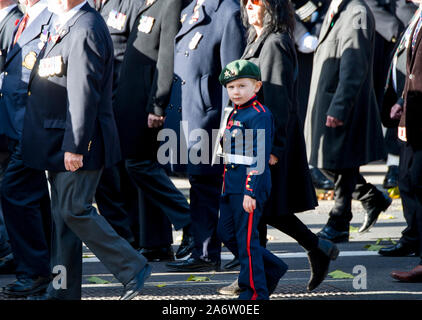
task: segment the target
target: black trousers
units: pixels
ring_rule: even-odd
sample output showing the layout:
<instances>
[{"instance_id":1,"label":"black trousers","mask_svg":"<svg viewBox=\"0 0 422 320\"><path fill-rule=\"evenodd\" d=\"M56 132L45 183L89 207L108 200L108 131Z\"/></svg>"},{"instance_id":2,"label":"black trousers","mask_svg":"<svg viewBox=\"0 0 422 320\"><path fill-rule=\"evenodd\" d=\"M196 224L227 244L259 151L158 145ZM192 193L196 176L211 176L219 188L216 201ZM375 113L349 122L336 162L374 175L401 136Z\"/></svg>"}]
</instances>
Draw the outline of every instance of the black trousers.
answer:
<instances>
[{"instance_id":1,"label":"black trousers","mask_svg":"<svg viewBox=\"0 0 422 320\"><path fill-rule=\"evenodd\" d=\"M189 205L185 197L175 186L165 171L156 161L150 160L126 159L126 166L130 177L140 190L140 204L142 207L139 217L140 231L139 239L141 247L159 247L168 245L172 243L172 234L171 223L177 231L191 224L191 218Z\"/></svg>"},{"instance_id":2,"label":"black trousers","mask_svg":"<svg viewBox=\"0 0 422 320\"><path fill-rule=\"evenodd\" d=\"M221 189L223 180L221 175L216 174L212 175L189 175L189 181L191 185L190 194L190 206L192 221L192 228L195 246L191 256L198 258L208 259L215 262L219 262L221 258L221 242L217 234L218 217L219 213Z\"/></svg>"},{"instance_id":3,"label":"black trousers","mask_svg":"<svg viewBox=\"0 0 422 320\"><path fill-rule=\"evenodd\" d=\"M10 253L11 249L3 216L2 207L0 204L0 258L6 255L6 254ZM6 141L5 137L0 135L0 186L4 175L4 171L6 170L10 155L7 148ZM1 195L0 198L1 200Z\"/></svg>"},{"instance_id":4,"label":"black trousers","mask_svg":"<svg viewBox=\"0 0 422 320\"><path fill-rule=\"evenodd\" d=\"M408 225L408 227L402 232L403 236L401 241L411 241L413 245L417 244L419 246L420 264L422 264L422 149L414 149L411 145L407 144L401 148L399 171L399 188L402 200L404 216Z\"/></svg>"},{"instance_id":5,"label":"black trousers","mask_svg":"<svg viewBox=\"0 0 422 320\"><path fill-rule=\"evenodd\" d=\"M327 224L339 231L348 231L353 216L352 211L352 199L361 201L363 207L367 210L374 206L377 206L384 198L382 192L373 185L367 182L364 177L360 173L358 168L335 170L329 170L323 169L324 173L334 181L335 185L334 191L335 195L335 202L333 207L330 212Z\"/></svg>"},{"instance_id":6,"label":"black trousers","mask_svg":"<svg viewBox=\"0 0 422 320\"><path fill-rule=\"evenodd\" d=\"M50 197L49 196L47 180L44 171L35 170L25 166L22 159L21 144L15 140L9 140L9 149L11 154L9 162L3 177L1 188L1 200L4 218L15 261L17 277L26 277L49 276L50 273L51 219Z\"/></svg>"}]
</instances>

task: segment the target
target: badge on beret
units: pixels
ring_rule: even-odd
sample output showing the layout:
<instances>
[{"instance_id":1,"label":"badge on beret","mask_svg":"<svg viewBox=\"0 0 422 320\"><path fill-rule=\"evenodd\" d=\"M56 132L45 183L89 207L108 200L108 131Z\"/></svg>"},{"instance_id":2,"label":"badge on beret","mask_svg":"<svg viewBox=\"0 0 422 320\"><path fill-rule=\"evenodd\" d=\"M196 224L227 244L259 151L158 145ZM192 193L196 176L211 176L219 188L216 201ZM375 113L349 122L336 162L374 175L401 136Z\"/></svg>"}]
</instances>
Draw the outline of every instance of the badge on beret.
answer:
<instances>
[{"instance_id":1,"label":"badge on beret","mask_svg":"<svg viewBox=\"0 0 422 320\"><path fill-rule=\"evenodd\" d=\"M126 15L122 13L115 10L112 10L109 14L109 16L107 20L107 25L111 27L120 31L122 31L125 25L125 24L127 17Z\"/></svg>"},{"instance_id":2,"label":"badge on beret","mask_svg":"<svg viewBox=\"0 0 422 320\"><path fill-rule=\"evenodd\" d=\"M46 59L41 59L39 65L38 73L40 77L47 77L61 74L62 73L63 65L63 61L62 56L54 56L56 57L44 58Z\"/></svg>"},{"instance_id":3,"label":"badge on beret","mask_svg":"<svg viewBox=\"0 0 422 320\"><path fill-rule=\"evenodd\" d=\"M36 62L37 56L37 54L33 51L31 51L25 56L23 62L22 61L22 66L30 70L32 70Z\"/></svg>"},{"instance_id":4,"label":"badge on beret","mask_svg":"<svg viewBox=\"0 0 422 320\"><path fill-rule=\"evenodd\" d=\"M140 32L149 33L152 31L153 26L155 22L155 18L153 17L146 16L142 15L140 21L138 28L138 29Z\"/></svg>"},{"instance_id":5,"label":"badge on beret","mask_svg":"<svg viewBox=\"0 0 422 320\"><path fill-rule=\"evenodd\" d=\"M194 50L197 48L199 43L203 37L203 35L201 33L197 32L196 33L192 39L189 44L189 49Z\"/></svg>"}]
</instances>

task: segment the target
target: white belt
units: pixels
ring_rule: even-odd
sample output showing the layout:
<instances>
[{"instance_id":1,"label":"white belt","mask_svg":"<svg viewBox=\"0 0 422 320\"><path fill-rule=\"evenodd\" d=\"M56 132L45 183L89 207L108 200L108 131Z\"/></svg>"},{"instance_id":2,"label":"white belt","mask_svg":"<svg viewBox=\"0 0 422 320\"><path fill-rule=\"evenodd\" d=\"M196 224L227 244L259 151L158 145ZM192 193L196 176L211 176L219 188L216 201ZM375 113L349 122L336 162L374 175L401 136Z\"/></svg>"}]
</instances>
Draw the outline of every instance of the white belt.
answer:
<instances>
[{"instance_id":1,"label":"white belt","mask_svg":"<svg viewBox=\"0 0 422 320\"><path fill-rule=\"evenodd\" d=\"M233 154L223 154L222 156L224 157L225 163L229 163L245 165L251 165L256 161L255 158L255 157L246 156Z\"/></svg>"}]
</instances>

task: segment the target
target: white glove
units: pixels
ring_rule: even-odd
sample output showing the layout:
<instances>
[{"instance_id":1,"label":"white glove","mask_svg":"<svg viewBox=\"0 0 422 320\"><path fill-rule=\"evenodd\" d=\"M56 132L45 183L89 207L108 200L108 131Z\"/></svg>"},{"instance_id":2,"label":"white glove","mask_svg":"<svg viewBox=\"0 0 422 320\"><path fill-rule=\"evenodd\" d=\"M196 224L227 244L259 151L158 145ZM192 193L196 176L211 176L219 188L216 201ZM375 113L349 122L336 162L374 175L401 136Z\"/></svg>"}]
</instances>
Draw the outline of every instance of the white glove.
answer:
<instances>
[{"instance_id":1,"label":"white glove","mask_svg":"<svg viewBox=\"0 0 422 320\"><path fill-rule=\"evenodd\" d=\"M298 50L303 53L309 53L314 52L316 48L318 45L318 39L317 37L312 35L309 33L305 33L298 42L297 44L298 46Z\"/></svg>"}]
</instances>

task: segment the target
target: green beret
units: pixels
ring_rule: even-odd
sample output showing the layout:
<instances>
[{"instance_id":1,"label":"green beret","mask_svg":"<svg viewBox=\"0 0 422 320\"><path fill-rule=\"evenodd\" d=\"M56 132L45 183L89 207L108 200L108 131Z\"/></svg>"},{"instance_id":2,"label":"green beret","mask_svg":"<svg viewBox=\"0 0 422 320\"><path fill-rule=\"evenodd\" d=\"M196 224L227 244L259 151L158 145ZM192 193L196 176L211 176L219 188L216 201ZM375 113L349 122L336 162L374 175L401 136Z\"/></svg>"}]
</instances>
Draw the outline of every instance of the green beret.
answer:
<instances>
[{"instance_id":1,"label":"green beret","mask_svg":"<svg viewBox=\"0 0 422 320\"><path fill-rule=\"evenodd\" d=\"M259 67L255 64L247 60L236 60L231 62L224 68L220 74L219 79L220 83L224 86L228 83L235 80L242 78L249 78L254 79L260 81L261 79L261 75Z\"/></svg>"}]
</instances>

